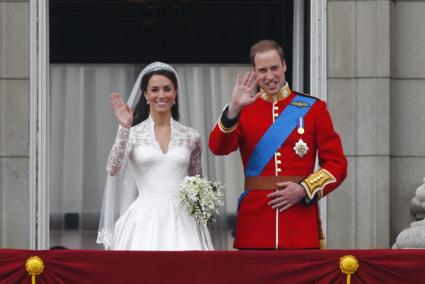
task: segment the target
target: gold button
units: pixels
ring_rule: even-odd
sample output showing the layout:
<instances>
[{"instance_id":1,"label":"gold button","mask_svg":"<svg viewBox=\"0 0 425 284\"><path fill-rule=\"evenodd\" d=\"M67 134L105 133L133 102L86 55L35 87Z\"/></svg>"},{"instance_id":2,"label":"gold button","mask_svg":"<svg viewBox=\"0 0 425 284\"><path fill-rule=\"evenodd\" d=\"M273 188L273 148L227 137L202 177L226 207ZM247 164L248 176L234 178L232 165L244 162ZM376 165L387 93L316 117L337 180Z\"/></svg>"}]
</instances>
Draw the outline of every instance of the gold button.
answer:
<instances>
[{"instance_id":1,"label":"gold button","mask_svg":"<svg viewBox=\"0 0 425 284\"><path fill-rule=\"evenodd\" d=\"M279 153L278 151L276 154L277 157L280 157L281 155L280 151Z\"/></svg>"},{"instance_id":2,"label":"gold button","mask_svg":"<svg viewBox=\"0 0 425 284\"><path fill-rule=\"evenodd\" d=\"M281 160L277 160L277 164L281 164L283 162Z\"/></svg>"},{"instance_id":3,"label":"gold button","mask_svg":"<svg viewBox=\"0 0 425 284\"><path fill-rule=\"evenodd\" d=\"M278 113L274 113L274 116L275 118L279 116L279 114Z\"/></svg>"},{"instance_id":4,"label":"gold button","mask_svg":"<svg viewBox=\"0 0 425 284\"><path fill-rule=\"evenodd\" d=\"M274 110L278 110L279 108L276 104L274 107Z\"/></svg>"},{"instance_id":5,"label":"gold button","mask_svg":"<svg viewBox=\"0 0 425 284\"><path fill-rule=\"evenodd\" d=\"M279 168L277 168L277 172L281 172L282 170Z\"/></svg>"}]
</instances>

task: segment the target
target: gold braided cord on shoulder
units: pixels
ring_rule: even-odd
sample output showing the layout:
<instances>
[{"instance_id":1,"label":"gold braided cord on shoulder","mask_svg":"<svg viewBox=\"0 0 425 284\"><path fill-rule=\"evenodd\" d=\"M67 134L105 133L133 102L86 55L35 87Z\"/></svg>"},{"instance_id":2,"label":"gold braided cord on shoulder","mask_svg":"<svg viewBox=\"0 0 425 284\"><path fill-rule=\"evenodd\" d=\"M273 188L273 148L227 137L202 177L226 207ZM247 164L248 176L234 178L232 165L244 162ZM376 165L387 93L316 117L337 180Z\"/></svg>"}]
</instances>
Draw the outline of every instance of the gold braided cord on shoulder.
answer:
<instances>
[{"instance_id":1,"label":"gold braided cord on shoulder","mask_svg":"<svg viewBox=\"0 0 425 284\"><path fill-rule=\"evenodd\" d=\"M336 182L336 178L328 171L324 169L321 169L316 172L312 174L308 177L301 183L304 187L305 188L309 198L313 199L314 195L318 192L318 199L320 199L323 195L322 191L326 185Z\"/></svg>"}]
</instances>

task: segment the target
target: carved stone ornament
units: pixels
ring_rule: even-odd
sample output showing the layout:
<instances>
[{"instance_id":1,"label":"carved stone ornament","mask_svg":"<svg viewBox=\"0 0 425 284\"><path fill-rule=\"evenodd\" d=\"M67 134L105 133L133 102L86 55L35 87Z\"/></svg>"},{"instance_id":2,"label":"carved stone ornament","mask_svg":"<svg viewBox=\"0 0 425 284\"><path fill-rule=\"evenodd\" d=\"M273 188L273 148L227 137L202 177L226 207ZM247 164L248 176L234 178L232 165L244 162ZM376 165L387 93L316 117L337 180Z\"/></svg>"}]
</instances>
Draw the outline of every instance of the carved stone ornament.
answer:
<instances>
[{"instance_id":1,"label":"carved stone ornament","mask_svg":"<svg viewBox=\"0 0 425 284\"><path fill-rule=\"evenodd\" d=\"M395 244L393 246L394 249L409 248L418 248L425 249L425 192L425 177L423 180L423 184L419 186L416 190L415 197L411 200L411 204L410 206L411 210L415 215L418 221L412 222L409 228L404 230L397 236Z\"/></svg>"}]
</instances>

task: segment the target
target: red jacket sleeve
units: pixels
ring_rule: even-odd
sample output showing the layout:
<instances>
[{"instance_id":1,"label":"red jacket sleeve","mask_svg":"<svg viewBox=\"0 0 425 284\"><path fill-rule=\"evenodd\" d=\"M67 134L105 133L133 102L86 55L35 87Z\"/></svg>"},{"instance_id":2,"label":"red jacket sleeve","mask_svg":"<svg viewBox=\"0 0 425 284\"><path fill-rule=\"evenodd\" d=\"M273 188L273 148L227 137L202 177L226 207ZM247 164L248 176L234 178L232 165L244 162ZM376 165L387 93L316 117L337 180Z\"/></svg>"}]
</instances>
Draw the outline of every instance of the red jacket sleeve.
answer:
<instances>
[{"instance_id":1,"label":"red jacket sleeve","mask_svg":"<svg viewBox=\"0 0 425 284\"><path fill-rule=\"evenodd\" d=\"M210 134L209 139L209 148L213 154L218 155L226 155L238 149L239 145L239 140L241 135L241 131L238 126L238 122L239 116L235 119L231 121L225 118L227 107L221 115L213 129Z\"/></svg>"},{"instance_id":2,"label":"red jacket sleeve","mask_svg":"<svg viewBox=\"0 0 425 284\"><path fill-rule=\"evenodd\" d=\"M317 115L315 118L315 137L317 148L320 169L312 174L303 181L302 184L305 188L310 199L312 199L317 192L320 198L326 195L340 185L347 175L347 161L344 154L340 137L334 129L333 124L325 103L322 101L317 101L318 107Z\"/></svg>"}]
</instances>

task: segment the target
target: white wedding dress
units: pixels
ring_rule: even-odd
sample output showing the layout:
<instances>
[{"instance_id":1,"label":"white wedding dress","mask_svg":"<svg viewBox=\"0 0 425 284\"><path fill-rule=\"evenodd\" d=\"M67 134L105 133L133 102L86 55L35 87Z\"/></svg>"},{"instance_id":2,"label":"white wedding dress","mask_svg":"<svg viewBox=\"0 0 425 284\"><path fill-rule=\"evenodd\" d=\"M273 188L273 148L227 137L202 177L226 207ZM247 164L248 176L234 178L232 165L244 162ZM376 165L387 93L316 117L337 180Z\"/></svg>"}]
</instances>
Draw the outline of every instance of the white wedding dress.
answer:
<instances>
[{"instance_id":1,"label":"white wedding dress","mask_svg":"<svg viewBox=\"0 0 425 284\"><path fill-rule=\"evenodd\" d=\"M155 137L153 119L150 117L144 121L128 130L120 127L108 160L107 170L110 175L118 174L126 158L131 163L137 187L138 196L116 222L112 242L112 249L117 250L208 250L213 249L207 226L198 225L194 218L190 216L180 203L178 195L178 186L185 177L201 174L201 144L200 135L194 130L171 119L171 139L167 152L163 153Z\"/></svg>"}]
</instances>

